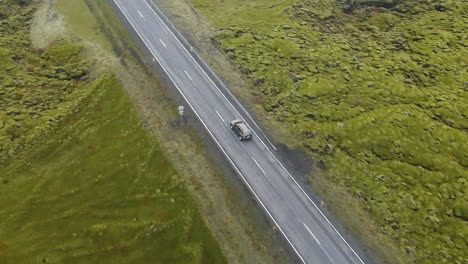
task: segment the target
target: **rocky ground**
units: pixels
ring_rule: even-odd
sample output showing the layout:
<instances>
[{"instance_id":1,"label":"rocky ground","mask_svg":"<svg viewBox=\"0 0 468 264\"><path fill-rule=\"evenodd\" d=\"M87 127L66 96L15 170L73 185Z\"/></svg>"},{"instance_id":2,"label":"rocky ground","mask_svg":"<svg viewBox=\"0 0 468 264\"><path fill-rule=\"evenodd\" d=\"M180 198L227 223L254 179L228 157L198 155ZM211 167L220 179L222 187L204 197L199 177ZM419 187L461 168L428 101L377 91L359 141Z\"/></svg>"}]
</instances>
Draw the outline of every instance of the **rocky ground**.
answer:
<instances>
[{"instance_id":1,"label":"rocky ground","mask_svg":"<svg viewBox=\"0 0 468 264\"><path fill-rule=\"evenodd\" d=\"M242 74L249 90L270 118L287 125L296 138L294 144L303 146L315 160L323 176L358 199L360 206L377 225L377 232L392 240L398 248L404 262L425 263L467 263L468 211L467 183L468 179L468 121L468 63L467 59L468 3L464 1L419 0L357 1L346 0L288 1L224 1L190 0L192 6L217 28L212 40L230 59Z\"/></svg>"}]
</instances>

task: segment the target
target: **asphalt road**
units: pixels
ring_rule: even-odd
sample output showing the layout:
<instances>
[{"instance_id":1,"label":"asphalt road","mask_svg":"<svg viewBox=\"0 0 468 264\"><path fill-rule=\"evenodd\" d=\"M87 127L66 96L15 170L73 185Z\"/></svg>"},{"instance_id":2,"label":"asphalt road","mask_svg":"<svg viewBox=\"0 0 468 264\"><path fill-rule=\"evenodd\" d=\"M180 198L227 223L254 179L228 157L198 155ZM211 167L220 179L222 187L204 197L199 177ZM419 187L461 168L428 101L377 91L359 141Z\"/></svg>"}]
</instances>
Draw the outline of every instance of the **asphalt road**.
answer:
<instances>
[{"instance_id":1,"label":"asphalt road","mask_svg":"<svg viewBox=\"0 0 468 264\"><path fill-rule=\"evenodd\" d=\"M370 263L360 250L352 247L327 218L318 207L275 156L275 148L262 133L256 124L250 124L256 131L253 140L241 142L229 128L229 122L234 119L252 120L237 104L233 104L213 81L213 77L204 70L193 56L193 51L183 45L184 40L180 36L168 22L159 9L149 0L113 0L115 4L167 74L192 110L233 167L279 230L284 236L293 252L301 262L309 264L314 263L332 263L336 264L355 263Z\"/></svg>"}]
</instances>

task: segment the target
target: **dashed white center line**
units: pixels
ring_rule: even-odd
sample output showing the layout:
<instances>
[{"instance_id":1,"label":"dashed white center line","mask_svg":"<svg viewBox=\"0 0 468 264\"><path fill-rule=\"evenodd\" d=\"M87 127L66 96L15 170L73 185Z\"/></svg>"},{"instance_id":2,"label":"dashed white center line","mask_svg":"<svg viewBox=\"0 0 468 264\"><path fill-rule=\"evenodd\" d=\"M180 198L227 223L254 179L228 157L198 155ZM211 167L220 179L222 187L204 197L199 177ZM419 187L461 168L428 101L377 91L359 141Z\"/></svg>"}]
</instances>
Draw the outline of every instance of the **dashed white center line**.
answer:
<instances>
[{"instance_id":1,"label":"dashed white center line","mask_svg":"<svg viewBox=\"0 0 468 264\"><path fill-rule=\"evenodd\" d=\"M255 159L256 158L251 157L252 159L260 169L265 176L266 174L264 170Z\"/></svg>"},{"instance_id":2,"label":"dashed white center line","mask_svg":"<svg viewBox=\"0 0 468 264\"><path fill-rule=\"evenodd\" d=\"M161 42L163 46L167 48L167 47L163 40L161 39L158 40Z\"/></svg>"},{"instance_id":3,"label":"dashed white center line","mask_svg":"<svg viewBox=\"0 0 468 264\"><path fill-rule=\"evenodd\" d=\"M304 222L303 224L308 231L320 246L321 243L319 241L309 228Z\"/></svg>"},{"instance_id":4,"label":"dashed white center line","mask_svg":"<svg viewBox=\"0 0 468 264\"><path fill-rule=\"evenodd\" d=\"M225 122L225 121L216 109L215 111L218 116L223 122L224 124Z\"/></svg>"},{"instance_id":5,"label":"dashed white center line","mask_svg":"<svg viewBox=\"0 0 468 264\"><path fill-rule=\"evenodd\" d=\"M139 11L137 11L138 13L141 17L142 18L144 18L141 12Z\"/></svg>"},{"instance_id":6,"label":"dashed white center line","mask_svg":"<svg viewBox=\"0 0 468 264\"><path fill-rule=\"evenodd\" d=\"M189 74L188 75L187 71L184 70L184 72L187 76L189 79L193 81L193 80Z\"/></svg>"}]
</instances>

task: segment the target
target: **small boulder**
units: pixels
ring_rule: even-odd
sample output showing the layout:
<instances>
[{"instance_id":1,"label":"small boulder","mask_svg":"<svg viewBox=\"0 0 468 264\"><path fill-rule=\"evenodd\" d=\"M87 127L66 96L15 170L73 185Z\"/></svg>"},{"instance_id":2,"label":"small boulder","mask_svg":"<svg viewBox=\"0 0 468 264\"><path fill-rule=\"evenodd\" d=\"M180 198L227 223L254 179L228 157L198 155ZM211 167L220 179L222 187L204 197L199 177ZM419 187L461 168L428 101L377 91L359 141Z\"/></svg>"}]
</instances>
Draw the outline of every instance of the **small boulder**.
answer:
<instances>
[{"instance_id":1,"label":"small boulder","mask_svg":"<svg viewBox=\"0 0 468 264\"><path fill-rule=\"evenodd\" d=\"M468 202L464 201L459 201L461 202L456 202L453 208L454 214L456 217L460 218L465 221L468 221Z\"/></svg>"},{"instance_id":2,"label":"small boulder","mask_svg":"<svg viewBox=\"0 0 468 264\"><path fill-rule=\"evenodd\" d=\"M448 8L443 4L436 4L435 6L435 10L440 12L444 12L447 11Z\"/></svg>"},{"instance_id":3,"label":"small boulder","mask_svg":"<svg viewBox=\"0 0 468 264\"><path fill-rule=\"evenodd\" d=\"M323 170L326 170L327 168L327 166L324 160L319 160L318 165L319 168Z\"/></svg>"},{"instance_id":4,"label":"small boulder","mask_svg":"<svg viewBox=\"0 0 468 264\"><path fill-rule=\"evenodd\" d=\"M261 78L254 80L253 84L254 86L258 86L264 83L265 82L265 78Z\"/></svg>"},{"instance_id":5,"label":"small boulder","mask_svg":"<svg viewBox=\"0 0 468 264\"><path fill-rule=\"evenodd\" d=\"M288 76L293 82L299 82L301 79L295 75L291 73L289 73Z\"/></svg>"}]
</instances>

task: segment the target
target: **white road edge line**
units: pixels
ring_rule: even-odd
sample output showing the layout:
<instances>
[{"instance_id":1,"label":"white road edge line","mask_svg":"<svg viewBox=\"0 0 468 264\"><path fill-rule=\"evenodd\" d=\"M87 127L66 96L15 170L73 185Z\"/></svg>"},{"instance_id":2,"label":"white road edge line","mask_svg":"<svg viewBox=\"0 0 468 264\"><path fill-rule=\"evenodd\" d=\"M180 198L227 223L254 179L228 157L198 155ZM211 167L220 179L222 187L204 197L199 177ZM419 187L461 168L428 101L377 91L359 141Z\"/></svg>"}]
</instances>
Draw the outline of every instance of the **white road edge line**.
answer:
<instances>
[{"instance_id":1,"label":"white road edge line","mask_svg":"<svg viewBox=\"0 0 468 264\"><path fill-rule=\"evenodd\" d=\"M319 241L309 228L304 222L303 224L304 226L307 230L309 232L319 245L321 245L320 241Z\"/></svg>"},{"instance_id":2,"label":"white road edge line","mask_svg":"<svg viewBox=\"0 0 468 264\"><path fill-rule=\"evenodd\" d=\"M251 157L252 159L255 163L260 169L265 176L266 174L264 170L255 159L256 158Z\"/></svg>"},{"instance_id":3,"label":"white road edge line","mask_svg":"<svg viewBox=\"0 0 468 264\"><path fill-rule=\"evenodd\" d=\"M183 93L169 73L164 67L160 61L161 67L167 75L171 80L179 92L183 97L186 101L210 135L223 153L236 171L241 177L249 189L251 191L277 227L302 262L302 263L307 264L307 263L300 254L289 239L288 237L272 215L259 197L243 175L230 157L226 152L219 142L205 123L201 118L192 105ZM113 0L113 1L121 11L142 41L155 58L158 58L153 50L149 46L141 35L137 30L137 29L131 21L128 16L121 7L117 1L119 0Z\"/></svg>"},{"instance_id":4,"label":"white road edge line","mask_svg":"<svg viewBox=\"0 0 468 264\"><path fill-rule=\"evenodd\" d=\"M167 25L154 10L147 2L146 0L144 1L156 16L179 43L181 46L187 53L206 76L218 91L231 106L242 120L245 121L243 117L242 116L227 98L221 91L219 88L209 76L201 66L190 53ZM268 138L265 134L261 133L263 134L265 138L275 151L277 150L277 149ZM260 138L253 129L253 132L257 138L261 139ZM252 120L256 126L260 129L258 125L253 119ZM154 5L153 1L151 3ZM264 145L263 141L262 142Z\"/></svg>"},{"instance_id":5,"label":"white road edge line","mask_svg":"<svg viewBox=\"0 0 468 264\"><path fill-rule=\"evenodd\" d=\"M323 213L319 208L312 200L298 183L286 169L284 166L276 157L266 145L258 136L253 129L253 132L270 153L292 179L301 191L320 213L326 220L327 222L332 228L340 237L350 249L353 253L359 260L362 264L366 264L365 263L353 248L349 244L339 232L336 228L331 222ZM192 59L195 63L203 72L231 106L242 119L242 117L237 110L232 104L220 90L219 88L208 75L188 51L185 47L170 29L167 25L148 3L146 0L143 2L145 2L155 15L162 23L173 36ZM275 150L277 149L269 142ZM269 141L266 135L265 138ZM254 122L258 126L258 125Z\"/></svg>"},{"instance_id":6,"label":"white road edge line","mask_svg":"<svg viewBox=\"0 0 468 264\"><path fill-rule=\"evenodd\" d=\"M224 124L225 122L225 121L216 109L215 111L218 116L223 122Z\"/></svg>"},{"instance_id":7,"label":"white road edge line","mask_svg":"<svg viewBox=\"0 0 468 264\"><path fill-rule=\"evenodd\" d=\"M161 39L158 40L161 42L163 46L167 48L167 47L163 40Z\"/></svg>"},{"instance_id":8,"label":"white road edge line","mask_svg":"<svg viewBox=\"0 0 468 264\"><path fill-rule=\"evenodd\" d=\"M193 81L193 80L190 75L189 75L187 71L184 70L184 72L191 81Z\"/></svg>"},{"instance_id":9,"label":"white road edge line","mask_svg":"<svg viewBox=\"0 0 468 264\"><path fill-rule=\"evenodd\" d=\"M141 18L145 18L144 17L140 11L139 10L137 11L138 13L141 17Z\"/></svg>"}]
</instances>

